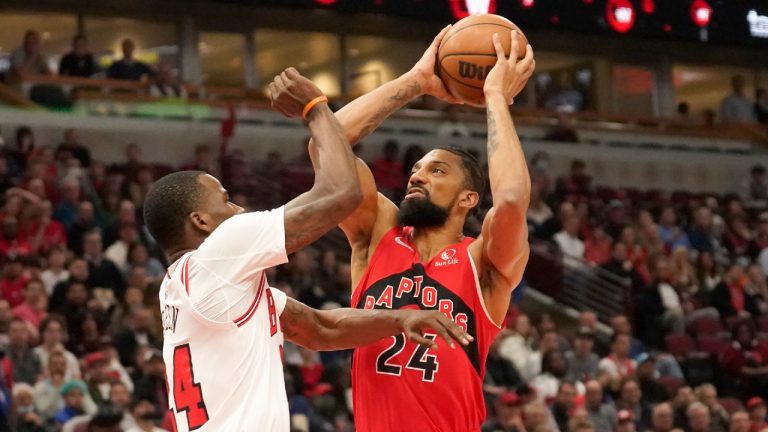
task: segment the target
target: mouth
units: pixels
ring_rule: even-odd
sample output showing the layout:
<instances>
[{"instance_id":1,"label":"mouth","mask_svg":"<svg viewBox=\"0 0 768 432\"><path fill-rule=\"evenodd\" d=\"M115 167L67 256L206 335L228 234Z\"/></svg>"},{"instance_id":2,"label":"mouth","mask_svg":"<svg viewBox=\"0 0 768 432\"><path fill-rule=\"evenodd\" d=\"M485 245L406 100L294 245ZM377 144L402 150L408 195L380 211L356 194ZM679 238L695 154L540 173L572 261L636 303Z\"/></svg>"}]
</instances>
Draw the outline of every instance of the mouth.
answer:
<instances>
[{"instance_id":1,"label":"mouth","mask_svg":"<svg viewBox=\"0 0 768 432\"><path fill-rule=\"evenodd\" d=\"M423 189L419 187L412 187L407 190L406 195L403 199L426 198L427 196L427 192Z\"/></svg>"}]
</instances>

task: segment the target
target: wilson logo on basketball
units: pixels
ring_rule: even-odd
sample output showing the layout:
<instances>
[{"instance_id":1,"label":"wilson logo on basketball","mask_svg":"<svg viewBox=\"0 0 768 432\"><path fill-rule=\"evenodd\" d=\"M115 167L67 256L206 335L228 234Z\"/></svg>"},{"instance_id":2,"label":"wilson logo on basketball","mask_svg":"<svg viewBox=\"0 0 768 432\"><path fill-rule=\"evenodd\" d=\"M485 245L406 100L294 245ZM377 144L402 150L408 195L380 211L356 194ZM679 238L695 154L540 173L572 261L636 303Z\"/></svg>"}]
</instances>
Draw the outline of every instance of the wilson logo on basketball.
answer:
<instances>
[{"instance_id":1,"label":"wilson logo on basketball","mask_svg":"<svg viewBox=\"0 0 768 432\"><path fill-rule=\"evenodd\" d=\"M450 4L453 15L457 19L461 19L471 15L478 15L482 14L495 13L496 7L496 0L450 0Z\"/></svg>"},{"instance_id":2,"label":"wilson logo on basketball","mask_svg":"<svg viewBox=\"0 0 768 432\"><path fill-rule=\"evenodd\" d=\"M493 67L494 65L481 66L476 64L463 61L459 61L459 75L463 78L473 79L484 80L487 75Z\"/></svg>"}]
</instances>

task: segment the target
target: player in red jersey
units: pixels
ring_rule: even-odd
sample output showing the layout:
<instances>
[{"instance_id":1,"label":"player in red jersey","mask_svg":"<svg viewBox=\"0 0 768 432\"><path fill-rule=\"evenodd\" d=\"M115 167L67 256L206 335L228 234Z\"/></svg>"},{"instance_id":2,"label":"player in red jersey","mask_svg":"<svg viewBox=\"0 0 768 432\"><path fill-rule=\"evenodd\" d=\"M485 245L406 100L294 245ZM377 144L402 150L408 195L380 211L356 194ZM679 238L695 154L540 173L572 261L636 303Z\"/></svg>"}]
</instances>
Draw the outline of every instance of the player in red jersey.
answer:
<instances>
[{"instance_id":1,"label":"player in red jersey","mask_svg":"<svg viewBox=\"0 0 768 432\"><path fill-rule=\"evenodd\" d=\"M413 166L407 193L399 208L376 190L374 179L366 164L358 160L358 172L364 199L355 212L340 225L352 246L353 307L364 309L392 309L415 308L440 310L475 338L468 346L452 349L437 339L438 349L421 348L400 334L354 351L352 368L353 400L356 427L359 432L478 431L485 419L482 385L487 352L506 314L513 288L519 283L529 255L526 215L531 187L526 162L508 107L512 99L524 86L536 66L530 45L524 59L506 58L497 37L493 37L499 59L486 78L484 89L487 106L489 176L494 207L486 214L480 235L476 240L462 235L466 216L478 205L486 181L478 161L464 150L441 147L430 152ZM426 94L452 101L434 71L437 48L448 27L441 32L411 71L348 104L336 114L351 143L357 143L391 114L416 97ZM517 52L518 38L514 32L512 52Z\"/></svg>"}]
</instances>

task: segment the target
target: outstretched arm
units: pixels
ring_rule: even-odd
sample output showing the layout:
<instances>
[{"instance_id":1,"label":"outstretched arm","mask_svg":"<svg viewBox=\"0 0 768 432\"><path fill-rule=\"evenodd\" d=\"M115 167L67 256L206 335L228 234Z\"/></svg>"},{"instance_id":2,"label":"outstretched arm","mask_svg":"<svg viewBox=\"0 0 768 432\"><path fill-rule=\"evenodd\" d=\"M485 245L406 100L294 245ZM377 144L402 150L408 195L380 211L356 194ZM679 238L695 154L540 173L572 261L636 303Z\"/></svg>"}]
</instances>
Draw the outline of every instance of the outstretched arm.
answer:
<instances>
[{"instance_id":1,"label":"outstretched arm","mask_svg":"<svg viewBox=\"0 0 768 432\"><path fill-rule=\"evenodd\" d=\"M498 37L494 34L494 45L497 51L498 61L487 77L484 89L487 108L488 136L487 146L490 182L493 204L483 223L481 236L476 244L482 247L481 263L484 273L490 277L486 286L486 299L490 295L494 300L488 303L489 311L497 322L501 321L506 311L512 290L520 280L527 261L529 250L527 239L526 215L530 194L530 179L525 158L508 107L513 98L524 86L534 69L532 48L528 44L525 58L518 63L515 55L507 59ZM512 32L512 53L518 53L518 41L517 32Z\"/></svg>"},{"instance_id":2,"label":"outstretched arm","mask_svg":"<svg viewBox=\"0 0 768 432\"><path fill-rule=\"evenodd\" d=\"M313 242L337 225L357 208L362 198L355 163L355 157L339 123L326 103L321 101L309 111L307 119L314 146L309 150L315 173L315 180L311 189L286 204L284 220L285 224L285 249L288 254L297 251ZM300 75L295 69L289 68L280 75L276 76L270 88L273 107L289 117L299 116L309 102L322 95L319 89L309 80Z\"/></svg>"},{"instance_id":3,"label":"outstretched arm","mask_svg":"<svg viewBox=\"0 0 768 432\"><path fill-rule=\"evenodd\" d=\"M386 337L402 333L411 341L436 349L438 344L422 335L426 329L432 329L453 347L453 339L466 346L474 338L465 332L454 322L438 311L396 310L364 310L348 308L320 311L309 307L295 300L288 298L285 308L280 316L281 327L286 339L304 347L314 350L333 350L346 349L369 344Z\"/></svg>"}]
</instances>

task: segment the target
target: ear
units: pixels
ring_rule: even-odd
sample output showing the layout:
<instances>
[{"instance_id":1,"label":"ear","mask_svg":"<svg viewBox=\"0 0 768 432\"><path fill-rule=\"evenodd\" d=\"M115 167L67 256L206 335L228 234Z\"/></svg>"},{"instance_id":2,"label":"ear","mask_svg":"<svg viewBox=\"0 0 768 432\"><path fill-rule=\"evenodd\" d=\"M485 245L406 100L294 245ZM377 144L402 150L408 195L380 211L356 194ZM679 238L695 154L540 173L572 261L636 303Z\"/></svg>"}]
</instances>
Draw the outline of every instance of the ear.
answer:
<instances>
[{"instance_id":1,"label":"ear","mask_svg":"<svg viewBox=\"0 0 768 432\"><path fill-rule=\"evenodd\" d=\"M479 204L479 193L472 191L466 190L460 193L458 203L459 207L467 209L468 211L475 207Z\"/></svg>"},{"instance_id":2,"label":"ear","mask_svg":"<svg viewBox=\"0 0 768 432\"><path fill-rule=\"evenodd\" d=\"M189 214L189 218L191 223L194 228L203 232L208 233L213 232L213 226L211 223L210 218L208 214L203 212L193 212Z\"/></svg>"}]
</instances>

